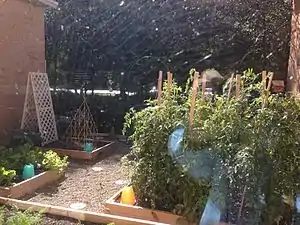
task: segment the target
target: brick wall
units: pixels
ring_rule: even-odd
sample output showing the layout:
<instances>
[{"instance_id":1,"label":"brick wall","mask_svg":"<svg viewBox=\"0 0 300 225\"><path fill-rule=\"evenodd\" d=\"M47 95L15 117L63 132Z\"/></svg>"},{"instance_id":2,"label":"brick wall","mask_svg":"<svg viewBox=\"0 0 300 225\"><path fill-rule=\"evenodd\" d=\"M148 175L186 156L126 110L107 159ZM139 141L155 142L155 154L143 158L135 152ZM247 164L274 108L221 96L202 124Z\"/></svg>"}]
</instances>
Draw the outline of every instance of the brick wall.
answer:
<instances>
[{"instance_id":1,"label":"brick wall","mask_svg":"<svg viewBox=\"0 0 300 225\"><path fill-rule=\"evenodd\" d=\"M25 96L25 92L28 72L45 71L45 49L44 26L44 8L29 3L23 0L2 0L0 3L0 143L5 143L9 140L10 134L12 130L20 127Z\"/></svg>"}]
</instances>

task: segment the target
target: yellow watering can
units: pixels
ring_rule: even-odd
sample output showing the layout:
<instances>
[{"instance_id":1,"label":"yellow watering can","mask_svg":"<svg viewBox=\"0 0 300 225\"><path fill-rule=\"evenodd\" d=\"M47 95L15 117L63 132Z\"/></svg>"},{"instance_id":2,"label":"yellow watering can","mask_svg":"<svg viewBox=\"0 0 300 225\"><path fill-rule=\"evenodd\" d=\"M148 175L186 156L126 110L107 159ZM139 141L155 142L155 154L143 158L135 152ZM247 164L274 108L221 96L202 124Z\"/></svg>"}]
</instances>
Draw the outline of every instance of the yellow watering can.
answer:
<instances>
[{"instance_id":1,"label":"yellow watering can","mask_svg":"<svg viewBox=\"0 0 300 225\"><path fill-rule=\"evenodd\" d=\"M132 186L126 186L122 189L121 198L121 204L132 205L134 205L136 201L134 191Z\"/></svg>"}]
</instances>

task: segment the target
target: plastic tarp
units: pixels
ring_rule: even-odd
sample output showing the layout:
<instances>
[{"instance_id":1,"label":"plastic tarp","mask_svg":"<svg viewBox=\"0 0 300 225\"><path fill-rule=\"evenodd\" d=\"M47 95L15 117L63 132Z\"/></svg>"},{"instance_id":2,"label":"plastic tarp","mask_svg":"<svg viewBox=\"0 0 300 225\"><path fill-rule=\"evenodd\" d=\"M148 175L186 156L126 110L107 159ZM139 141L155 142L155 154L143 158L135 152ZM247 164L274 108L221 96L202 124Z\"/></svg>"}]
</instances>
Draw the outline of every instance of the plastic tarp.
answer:
<instances>
[{"instance_id":1,"label":"plastic tarp","mask_svg":"<svg viewBox=\"0 0 300 225\"><path fill-rule=\"evenodd\" d=\"M190 175L191 176L196 179L204 179L211 182L212 186L207 203L201 218L199 225L211 225L218 224L221 222L227 222L226 198L228 192L227 188L228 186L226 178L226 168L222 164L221 159L209 149L204 149L197 151L185 150L183 147L183 140L185 132L185 128L179 125L169 137L168 145L168 149L169 153L176 162L184 166L186 166Z\"/></svg>"}]
</instances>

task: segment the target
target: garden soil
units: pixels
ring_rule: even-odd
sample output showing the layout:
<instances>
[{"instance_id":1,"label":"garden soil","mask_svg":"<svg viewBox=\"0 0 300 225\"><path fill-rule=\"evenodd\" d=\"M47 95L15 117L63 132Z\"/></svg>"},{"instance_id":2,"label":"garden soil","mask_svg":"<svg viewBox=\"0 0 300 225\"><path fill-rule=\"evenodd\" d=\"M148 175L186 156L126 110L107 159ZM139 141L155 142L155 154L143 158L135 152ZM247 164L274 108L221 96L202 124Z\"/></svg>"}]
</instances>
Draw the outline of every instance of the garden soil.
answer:
<instances>
[{"instance_id":1,"label":"garden soil","mask_svg":"<svg viewBox=\"0 0 300 225\"><path fill-rule=\"evenodd\" d=\"M115 194L119 190L123 187L123 182L128 182L128 178L121 170L120 160L122 156L129 152L129 146L119 142L113 152L106 152L99 156L96 162L91 163L89 162L71 161L68 170L66 171L65 178L59 182L45 187L36 191L33 195L27 196L23 199L25 200L64 207L70 207L71 204L76 203L85 203L87 207L86 206L85 210L96 212L104 212L104 205L105 201ZM45 224L54 225L61 225L59 224L69 225L78 224L78 221L67 220L65 219L53 217L45 217ZM91 225L89 222L87 225Z\"/></svg>"}]
</instances>

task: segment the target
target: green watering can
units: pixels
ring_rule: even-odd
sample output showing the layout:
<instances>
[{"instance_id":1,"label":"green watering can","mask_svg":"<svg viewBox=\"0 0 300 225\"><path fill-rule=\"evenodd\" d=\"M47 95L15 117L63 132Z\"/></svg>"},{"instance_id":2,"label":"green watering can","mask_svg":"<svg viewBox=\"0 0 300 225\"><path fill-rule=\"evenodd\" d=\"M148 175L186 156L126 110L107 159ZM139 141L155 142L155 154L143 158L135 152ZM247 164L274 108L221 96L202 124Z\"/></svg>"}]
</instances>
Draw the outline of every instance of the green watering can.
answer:
<instances>
[{"instance_id":1,"label":"green watering can","mask_svg":"<svg viewBox=\"0 0 300 225\"><path fill-rule=\"evenodd\" d=\"M24 180L29 179L35 176L35 174L34 165L30 164L28 164L24 166L23 171L22 177Z\"/></svg>"}]
</instances>

